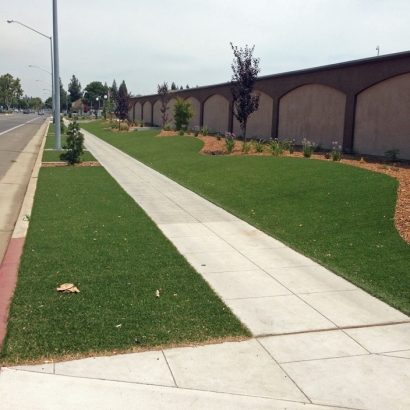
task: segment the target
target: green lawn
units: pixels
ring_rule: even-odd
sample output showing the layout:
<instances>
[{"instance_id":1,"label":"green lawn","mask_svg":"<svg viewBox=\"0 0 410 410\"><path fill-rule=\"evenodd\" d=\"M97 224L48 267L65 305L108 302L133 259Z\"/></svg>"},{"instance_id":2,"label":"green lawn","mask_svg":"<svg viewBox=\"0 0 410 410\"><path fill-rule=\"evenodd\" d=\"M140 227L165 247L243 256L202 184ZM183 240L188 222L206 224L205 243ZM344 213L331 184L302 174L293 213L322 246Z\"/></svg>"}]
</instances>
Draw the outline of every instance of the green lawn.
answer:
<instances>
[{"instance_id":1,"label":"green lawn","mask_svg":"<svg viewBox=\"0 0 410 410\"><path fill-rule=\"evenodd\" d=\"M393 221L397 196L398 181L388 176L339 163L292 157L222 156L205 156L198 153L204 143L192 137L180 137L154 138L158 131L148 131L118 135L106 130L98 123L89 123L82 127L176 181L316 261L405 313L410 315L410 247L398 234Z\"/></svg>"},{"instance_id":2,"label":"green lawn","mask_svg":"<svg viewBox=\"0 0 410 410\"><path fill-rule=\"evenodd\" d=\"M7 333L0 359L0 363L5 364L73 357L94 352L100 353L196 342L205 342L228 337L249 337L250 333L238 320L201 277L177 251L140 207L130 198L102 167L57 167L41 169L27 237L20 267L17 285L10 312ZM75 284L80 290L79 294L58 294L55 288L66 282ZM154 296L158 288L161 294L160 299Z\"/></svg>"}]
</instances>

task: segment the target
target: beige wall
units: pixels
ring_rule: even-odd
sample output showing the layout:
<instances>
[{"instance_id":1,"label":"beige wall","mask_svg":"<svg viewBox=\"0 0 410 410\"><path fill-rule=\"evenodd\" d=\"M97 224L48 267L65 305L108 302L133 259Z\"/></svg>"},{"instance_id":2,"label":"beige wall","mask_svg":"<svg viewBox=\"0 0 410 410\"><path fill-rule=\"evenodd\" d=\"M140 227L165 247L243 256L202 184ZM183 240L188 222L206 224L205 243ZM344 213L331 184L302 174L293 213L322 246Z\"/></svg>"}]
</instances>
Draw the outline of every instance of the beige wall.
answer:
<instances>
[{"instance_id":1,"label":"beige wall","mask_svg":"<svg viewBox=\"0 0 410 410\"><path fill-rule=\"evenodd\" d=\"M147 102L144 103L143 108L143 120L144 122L149 123L151 122L151 114L152 108L151 103L147 101Z\"/></svg>"},{"instance_id":2,"label":"beige wall","mask_svg":"<svg viewBox=\"0 0 410 410\"><path fill-rule=\"evenodd\" d=\"M161 102L162 101L158 100L154 103L153 108L153 123L154 125L162 127L162 122L161 113L160 108L161 110Z\"/></svg>"},{"instance_id":3,"label":"beige wall","mask_svg":"<svg viewBox=\"0 0 410 410\"><path fill-rule=\"evenodd\" d=\"M140 121L142 120L141 113L141 103L139 102L138 101L135 105L135 111L134 111L135 113L134 120Z\"/></svg>"},{"instance_id":4,"label":"beige wall","mask_svg":"<svg viewBox=\"0 0 410 410\"><path fill-rule=\"evenodd\" d=\"M322 148L332 148L332 141L337 141L341 146L343 139L344 120L345 114L346 96L341 92L333 88L318 84L309 84L296 88L288 93L280 99L279 108L279 115L278 136L279 140L288 139L295 139L299 145L303 138L322 144Z\"/></svg>"},{"instance_id":5,"label":"beige wall","mask_svg":"<svg viewBox=\"0 0 410 410\"><path fill-rule=\"evenodd\" d=\"M168 116L168 124L170 124L173 128L174 124L173 116L174 112L174 107L176 99L174 98L172 98L169 102L167 106L168 106L167 112Z\"/></svg>"},{"instance_id":6,"label":"beige wall","mask_svg":"<svg viewBox=\"0 0 410 410\"><path fill-rule=\"evenodd\" d=\"M190 97L185 100L191 104L191 107L194 112L194 116L191 119L188 128L191 129L196 126L200 126L200 105L199 101L195 98L194 97Z\"/></svg>"},{"instance_id":7,"label":"beige wall","mask_svg":"<svg viewBox=\"0 0 410 410\"><path fill-rule=\"evenodd\" d=\"M399 157L405 159L410 159L410 74L404 74L389 79L375 85L365 90L357 96L355 129L354 136L354 146L357 151L361 152L365 152L372 155L384 156L387 150L396 149L400 149Z\"/></svg>"},{"instance_id":8,"label":"beige wall","mask_svg":"<svg viewBox=\"0 0 410 410\"><path fill-rule=\"evenodd\" d=\"M204 102L204 112L203 125L208 126L211 133L215 133L219 132L223 134L228 131L229 123L229 103L226 98L219 94L214 94Z\"/></svg>"},{"instance_id":9,"label":"beige wall","mask_svg":"<svg viewBox=\"0 0 410 410\"><path fill-rule=\"evenodd\" d=\"M260 94L259 109L255 112L248 118L247 129L247 138L255 137L258 139L263 139L267 140L271 138L272 121L273 99L265 93L261 92ZM237 136L243 134L239 123L234 116L233 131Z\"/></svg>"}]
</instances>

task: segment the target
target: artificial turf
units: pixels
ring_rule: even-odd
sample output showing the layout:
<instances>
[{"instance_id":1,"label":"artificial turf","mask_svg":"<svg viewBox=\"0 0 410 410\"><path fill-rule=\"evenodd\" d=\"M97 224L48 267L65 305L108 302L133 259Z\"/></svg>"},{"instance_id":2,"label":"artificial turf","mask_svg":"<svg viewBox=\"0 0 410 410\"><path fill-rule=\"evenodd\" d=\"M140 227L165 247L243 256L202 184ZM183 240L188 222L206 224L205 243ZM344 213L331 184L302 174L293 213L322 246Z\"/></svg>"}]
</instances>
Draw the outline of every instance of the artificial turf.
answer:
<instances>
[{"instance_id":1,"label":"artificial turf","mask_svg":"<svg viewBox=\"0 0 410 410\"><path fill-rule=\"evenodd\" d=\"M197 193L314 260L406 314L410 314L410 246L399 235L394 225L394 217L397 195L398 181L386 175L331 161L321 161L303 158L264 156L209 156L198 154L204 142L192 137L181 136L156 138L158 131L148 131L118 135L107 130L99 122L81 125L99 137Z\"/></svg>"},{"instance_id":2,"label":"artificial turf","mask_svg":"<svg viewBox=\"0 0 410 410\"><path fill-rule=\"evenodd\" d=\"M250 333L231 312L204 280L185 260L145 213L122 189L102 167L57 167L41 169L36 194L21 262L16 290L11 304L7 332L0 358L0 363L6 364L74 357L96 353L100 354L196 342L205 342L228 337L249 337ZM56 290L62 283L73 283L80 289L79 294L60 294ZM155 297L157 288L160 292L160 298Z\"/></svg>"}]
</instances>

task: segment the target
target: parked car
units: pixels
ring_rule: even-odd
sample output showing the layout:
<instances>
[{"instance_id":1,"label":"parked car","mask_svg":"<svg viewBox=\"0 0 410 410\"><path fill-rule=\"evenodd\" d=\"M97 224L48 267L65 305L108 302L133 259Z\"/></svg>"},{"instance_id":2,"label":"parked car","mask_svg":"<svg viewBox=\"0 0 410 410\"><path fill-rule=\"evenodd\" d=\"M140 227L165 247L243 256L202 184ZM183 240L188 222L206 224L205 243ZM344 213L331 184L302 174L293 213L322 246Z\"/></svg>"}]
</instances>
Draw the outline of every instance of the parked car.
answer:
<instances>
[{"instance_id":1,"label":"parked car","mask_svg":"<svg viewBox=\"0 0 410 410\"><path fill-rule=\"evenodd\" d=\"M38 115L44 115L44 111L40 110L38 111Z\"/></svg>"},{"instance_id":2,"label":"parked car","mask_svg":"<svg viewBox=\"0 0 410 410\"><path fill-rule=\"evenodd\" d=\"M23 111L23 114L30 114L30 110L26 109Z\"/></svg>"}]
</instances>

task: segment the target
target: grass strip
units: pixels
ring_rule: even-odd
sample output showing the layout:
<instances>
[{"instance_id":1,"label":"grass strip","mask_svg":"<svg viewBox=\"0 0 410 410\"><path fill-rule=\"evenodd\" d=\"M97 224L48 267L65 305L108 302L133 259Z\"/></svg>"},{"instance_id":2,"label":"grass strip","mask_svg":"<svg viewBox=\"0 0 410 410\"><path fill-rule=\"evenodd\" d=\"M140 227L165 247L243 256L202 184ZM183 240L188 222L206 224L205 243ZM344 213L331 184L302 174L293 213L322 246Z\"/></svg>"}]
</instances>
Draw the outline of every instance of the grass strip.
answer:
<instances>
[{"instance_id":1,"label":"grass strip","mask_svg":"<svg viewBox=\"0 0 410 410\"><path fill-rule=\"evenodd\" d=\"M27 237L21 262L16 290L11 306L7 331L0 362L6 364L74 357L97 352L101 354L117 351L130 351L157 346L165 346L196 342L205 342L228 337L249 337L250 333L179 253L145 213L102 167L58 167L41 169ZM55 289L63 283L74 283L80 290L80 294L59 294ZM160 298L155 297L156 289L160 290Z\"/></svg>"},{"instance_id":2,"label":"grass strip","mask_svg":"<svg viewBox=\"0 0 410 410\"><path fill-rule=\"evenodd\" d=\"M64 162L59 157L62 151L57 151L51 150L53 151L43 151L42 162ZM55 127L54 124L50 123L46 139L44 149L54 149L54 131ZM84 151L83 155L81 157L81 161L96 161L95 157L88 151ZM66 137L65 133L60 135L61 141L61 146L64 146L66 143Z\"/></svg>"},{"instance_id":3,"label":"grass strip","mask_svg":"<svg viewBox=\"0 0 410 410\"><path fill-rule=\"evenodd\" d=\"M397 195L398 181L386 175L330 161L318 161L304 158L255 156L206 156L198 153L204 144L198 139L183 136L156 138L158 131L148 131L118 135L105 129L105 123L82 124L85 129L144 163L199 194L312 259L406 314L410 314L410 247L399 235L394 225L394 217Z\"/></svg>"}]
</instances>

